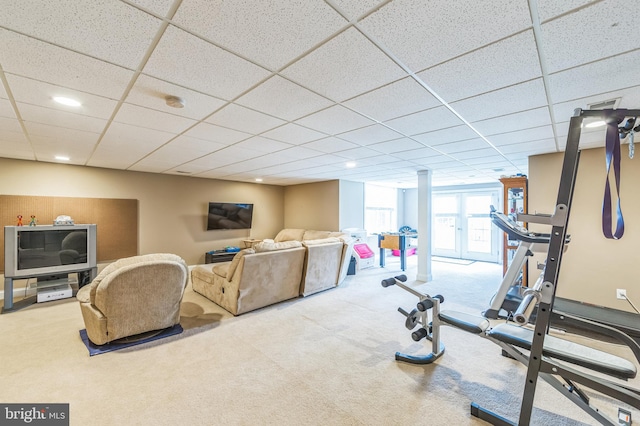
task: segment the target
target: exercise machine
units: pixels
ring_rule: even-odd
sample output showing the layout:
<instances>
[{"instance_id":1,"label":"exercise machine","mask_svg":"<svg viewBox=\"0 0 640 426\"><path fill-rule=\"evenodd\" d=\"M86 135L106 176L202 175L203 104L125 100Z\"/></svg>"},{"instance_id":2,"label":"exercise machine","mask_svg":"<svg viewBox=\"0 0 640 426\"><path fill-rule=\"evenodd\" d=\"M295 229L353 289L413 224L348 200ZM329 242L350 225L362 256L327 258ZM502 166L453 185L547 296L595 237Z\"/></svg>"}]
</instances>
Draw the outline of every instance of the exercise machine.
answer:
<instances>
[{"instance_id":1,"label":"exercise machine","mask_svg":"<svg viewBox=\"0 0 640 426\"><path fill-rule=\"evenodd\" d=\"M500 229L507 234L510 240L519 241L518 248L488 309L482 314L489 319L505 318L512 319L519 323L524 317L515 314L517 309L529 288L520 286L518 276L530 255L534 252L547 251L550 238L549 234L531 232L504 214L496 211L492 206L490 216L493 223ZM551 318L551 327L579 332L583 331L594 332L600 332L599 328L591 326L591 322L601 323L620 330L627 334L640 343L640 315L629 312L585 303L555 296ZM571 241L568 235L565 239L565 247ZM575 317L588 320L587 322L576 320Z\"/></svg>"},{"instance_id":2,"label":"exercise machine","mask_svg":"<svg viewBox=\"0 0 640 426\"><path fill-rule=\"evenodd\" d=\"M593 406L582 388L588 388L640 409L640 391L624 384L572 367L576 365L618 379L625 380L637 376L636 363L614 355L550 335L549 331L562 258L567 240L567 230L579 160L579 141L584 118L604 119L607 124L607 149L611 140L610 135L618 136L618 126L626 117L640 117L640 110L583 110L577 109L570 122L555 208L552 214L524 214L518 216L518 220L550 226L546 260L540 278L522 299L516 311L522 316L522 321L528 323L533 309L537 307L533 326L520 326L507 322L492 327L488 318L471 316L452 311L439 311L430 323L431 335L440 337L440 325L448 325L476 334L497 344L510 356L525 365L527 369L524 387L517 421L510 420L476 404L471 403L471 414L494 425L529 425L538 381L542 379L601 424L618 425L618 421L610 418ZM640 361L640 345L627 334L616 328L575 316L572 320L586 323L605 334L615 335L630 348L638 363ZM394 279L395 286L401 280ZM616 235L622 235L616 228Z\"/></svg>"},{"instance_id":3,"label":"exercise machine","mask_svg":"<svg viewBox=\"0 0 640 426\"><path fill-rule=\"evenodd\" d=\"M440 303L444 302L444 298L440 294L432 297L427 294L422 293L411 287L405 284L407 279L406 275L400 275L398 276L382 280L382 286L387 287L395 285L412 294L418 297L418 301L415 308L408 312L400 307L397 310L406 317L405 326L409 331L414 330L416 326L420 326L417 330L412 332L411 336L414 341L418 342L423 339L431 340L432 344L432 349L431 353L421 356L410 355L397 352L395 356L396 360L402 361L415 364L430 364L442 355L445 349L440 341L439 322ZM432 321L430 320L430 309Z\"/></svg>"}]
</instances>

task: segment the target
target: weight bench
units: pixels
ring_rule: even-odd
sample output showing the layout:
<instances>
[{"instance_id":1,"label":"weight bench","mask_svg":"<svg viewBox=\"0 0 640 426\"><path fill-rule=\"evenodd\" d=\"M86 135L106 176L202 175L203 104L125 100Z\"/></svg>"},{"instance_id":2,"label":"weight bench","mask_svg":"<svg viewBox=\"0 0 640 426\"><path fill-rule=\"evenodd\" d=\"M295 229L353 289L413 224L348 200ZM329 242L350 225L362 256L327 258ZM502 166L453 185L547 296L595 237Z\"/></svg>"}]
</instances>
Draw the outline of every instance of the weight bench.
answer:
<instances>
[{"instance_id":1,"label":"weight bench","mask_svg":"<svg viewBox=\"0 0 640 426\"><path fill-rule=\"evenodd\" d=\"M635 378L637 373L636 365L626 359L589 347L553 336L547 335L544 341L542 367L540 371L540 377L602 424L616 424L589 404L589 397L576 385L579 383L596 391L609 395L640 410L640 391L603 378L594 376L557 362L557 360L579 366L624 380ZM438 320L433 323L438 325L448 325L487 338L500 346L507 355L527 365L530 358L516 348L531 350L534 333L531 329L507 323L503 323L491 328L490 323L486 318L454 311L446 310L438 313ZM513 424L497 415L471 402L471 414L494 424ZM566 383L561 382L558 377L562 378Z\"/></svg>"},{"instance_id":2,"label":"weight bench","mask_svg":"<svg viewBox=\"0 0 640 426\"><path fill-rule=\"evenodd\" d=\"M637 371L635 364L623 358L595 349L549 335L545 339L543 355L548 357L584 367L596 371L624 380L635 378ZM489 329L490 324L488 320L482 317L459 312L446 310L439 313L439 318L441 322L474 334L482 335L495 341L501 342L530 351L533 338L533 331L527 328L506 323L501 324Z\"/></svg>"}]
</instances>

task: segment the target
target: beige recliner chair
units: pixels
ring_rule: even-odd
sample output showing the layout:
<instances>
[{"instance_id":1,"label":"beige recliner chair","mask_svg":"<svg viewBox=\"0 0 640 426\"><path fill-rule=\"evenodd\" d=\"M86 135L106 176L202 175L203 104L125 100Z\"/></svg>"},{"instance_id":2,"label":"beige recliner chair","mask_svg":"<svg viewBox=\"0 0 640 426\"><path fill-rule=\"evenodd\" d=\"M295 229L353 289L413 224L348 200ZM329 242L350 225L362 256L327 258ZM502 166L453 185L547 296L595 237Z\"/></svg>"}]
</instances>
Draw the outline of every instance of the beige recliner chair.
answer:
<instances>
[{"instance_id":1,"label":"beige recliner chair","mask_svg":"<svg viewBox=\"0 0 640 426\"><path fill-rule=\"evenodd\" d=\"M188 267L182 258L173 254L150 254L121 259L106 266L90 284L81 288L77 295L88 336L92 343L99 345L105 344L121 338L131 336L150 331L172 327L180 322L180 305L188 279Z\"/></svg>"}]
</instances>

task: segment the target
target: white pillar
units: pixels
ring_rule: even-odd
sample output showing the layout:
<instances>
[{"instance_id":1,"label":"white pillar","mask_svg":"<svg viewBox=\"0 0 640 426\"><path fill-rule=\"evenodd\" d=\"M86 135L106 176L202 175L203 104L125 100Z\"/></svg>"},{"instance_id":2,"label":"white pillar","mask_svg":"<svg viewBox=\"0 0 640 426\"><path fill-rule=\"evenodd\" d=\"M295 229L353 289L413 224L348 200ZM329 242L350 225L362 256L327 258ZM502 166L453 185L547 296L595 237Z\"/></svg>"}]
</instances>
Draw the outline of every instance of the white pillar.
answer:
<instances>
[{"instance_id":1,"label":"white pillar","mask_svg":"<svg viewBox=\"0 0 640 426\"><path fill-rule=\"evenodd\" d=\"M426 282L432 280L431 271L431 215L431 197L432 193L431 182L431 170L422 170L418 172L418 268L416 280Z\"/></svg>"}]
</instances>

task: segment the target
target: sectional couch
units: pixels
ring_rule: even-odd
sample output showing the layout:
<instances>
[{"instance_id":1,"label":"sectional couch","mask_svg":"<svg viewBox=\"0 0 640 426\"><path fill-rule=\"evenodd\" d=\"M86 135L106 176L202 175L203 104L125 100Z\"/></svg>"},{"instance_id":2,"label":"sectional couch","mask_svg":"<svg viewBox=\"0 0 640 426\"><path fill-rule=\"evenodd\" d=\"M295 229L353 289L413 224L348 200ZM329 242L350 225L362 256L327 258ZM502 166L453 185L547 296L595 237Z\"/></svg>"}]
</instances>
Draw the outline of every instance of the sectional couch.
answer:
<instances>
[{"instance_id":1,"label":"sectional couch","mask_svg":"<svg viewBox=\"0 0 640 426\"><path fill-rule=\"evenodd\" d=\"M337 232L305 230L301 229L284 229L272 240L266 240L240 252L229 262L196 266L191 273L193 289L233 314L238 315L276 303L301 296L306 296L338 286L346 277L354 241L349 235Z\"/></svg>"}]
</instances>

